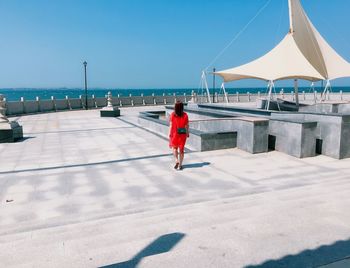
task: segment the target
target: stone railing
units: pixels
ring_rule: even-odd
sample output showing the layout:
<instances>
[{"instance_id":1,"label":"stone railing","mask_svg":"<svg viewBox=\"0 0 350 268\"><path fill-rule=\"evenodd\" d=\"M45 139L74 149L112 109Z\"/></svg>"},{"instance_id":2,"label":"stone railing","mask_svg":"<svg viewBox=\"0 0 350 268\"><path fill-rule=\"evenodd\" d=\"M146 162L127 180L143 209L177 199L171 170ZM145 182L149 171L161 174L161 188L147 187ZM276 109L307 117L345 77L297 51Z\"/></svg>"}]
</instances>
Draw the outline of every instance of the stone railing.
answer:
<instances>
[{"instance_id":1,"label":"stone railing","mask_svg":"<svg viewBox=\"0 0 350 268\"><path fill-rule=\"evenodd\" d=\"M26 100L22 98L18 101L5 101L6 109L6 116L16 115L31 114L37 113L54 112L68 110L77 110L86 108L85 96L81 96L78 98L69 98L67 95L65 99L57 99L53 97L48 100L42 100L38 97L34 100ZM174 104L177 99L185 103L192 101L199 103L207 103L208 99L207 96L199 95L193 93L189 95L169 95L155 96L154 94L150 96L134 96L130 95L126 97L122 96L118 96L112 97L112 105L120 107L140 106L163 105L167 105ZM224 103L228 98L229 103L248 102L254 102L259 98L267 96L261 93L251 94L248 92L243 94L238 92L234 94L227 94L227 96L215 94L214 99L216 103ZM93 96L87 100L88 109L98 109L107 106L107 97L97 97ZM326 100L339 101L350 101L350 93L331 93L326 96ZM301 92L299 96L299 101L307 101L311 102L315 100L321 101L321 93L309 93ZM293 101L295 96L292 92L288 93L281 92L277 94L277 98Z\"/></svg>"}]
</instances>

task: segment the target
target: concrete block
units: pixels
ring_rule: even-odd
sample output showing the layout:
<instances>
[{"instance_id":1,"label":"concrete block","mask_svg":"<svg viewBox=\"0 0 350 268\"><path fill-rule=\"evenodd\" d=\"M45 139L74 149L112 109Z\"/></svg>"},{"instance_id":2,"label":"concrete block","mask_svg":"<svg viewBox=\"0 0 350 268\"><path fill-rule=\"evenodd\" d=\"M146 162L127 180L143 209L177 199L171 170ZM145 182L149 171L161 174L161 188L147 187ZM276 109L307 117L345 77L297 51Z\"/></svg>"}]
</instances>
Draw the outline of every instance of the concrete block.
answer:
<instances>
[{"instance_id":1,"label":"concrete block","mask_svg":"<svg viewBox=\"0 0 350 268\"><path fill-rule=\"evenodd\" d=\"M197 130L205 132L237 132L237 148L238 148L251 153L260 153L268 151L268 120L256 118L257 119L240 117L227 119L209 119L197 118L201 120L196 120L197 115L190 113L189 116L191 120L190 124L191 128L197 129Z\"/></svg>"},{"instance_id":2,"label":"concrete block","mask_svg":"<svg viewBox=\"0 0 350 268\"><path fill-rule=\"evenodd\" d=\"M103 117L119 117L120 115L120 110L116 107L104 107L104 108L100 110L100 116Z\"/></svg>"},{"instance_id":3,"label":"concrete block","mask_svg":"<svg viewBox=\"0 0 350 268\"><path fill-rule=\"evenodd\" d=\"M0 143L14 142L19 139L23 138L23 128L16 122L9 122L7 123L1 123L0 126Z\"/></svg>"},{"instance_id":4,"label":"concrete block","mask_svg":"<svg viewBox=\"0 0 350 268\"><path fill-rule=\"evenodd\" d=\"M275 136L276 138L275 150L300 158L315 156L316 152L316 134L317 122L294 121L280 120L269 120L269 135Z\"/></svg>"},{"instance_id":5,"label":"concrete block","mask_svg":"<svg viewBox=\"0 0 350 268\"><path fill-rule=\"evenodd\" d=\"M343 114L350 114L350 103L345 103L343 104L339 104L338 107L338 113Z\"/></svg>"},{"instance_id":6,"label":"concrete block","mask_svg":"<svg viewBox=\"0 0 350 268\"><path fill-rule=\"evenodd\" d=\"M349 158L350 158L350 116L344 116L341 128L340 147L340 159Z\"/></svg>"},{"instance_id":7,"label":"concrete block","mask_svg":"<svg viewBox=\"0 0 350 268\"><path fill-rule=\"evenodd\" d=\"M204 133L199 135L201 139L201 146L200 151L208 151L224 149L235 148L237 145L237 132L221 132L219 133Z\"/></svg>"}]
</instances>

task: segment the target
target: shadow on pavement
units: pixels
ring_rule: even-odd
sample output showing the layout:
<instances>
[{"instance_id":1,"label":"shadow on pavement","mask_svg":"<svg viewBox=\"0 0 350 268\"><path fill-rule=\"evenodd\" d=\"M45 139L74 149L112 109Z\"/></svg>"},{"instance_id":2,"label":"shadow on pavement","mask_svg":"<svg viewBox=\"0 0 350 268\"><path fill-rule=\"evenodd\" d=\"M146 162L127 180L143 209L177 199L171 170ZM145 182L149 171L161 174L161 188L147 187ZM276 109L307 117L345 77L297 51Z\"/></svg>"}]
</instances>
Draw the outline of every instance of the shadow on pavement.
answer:
<instances>
[{"instance_id":1,"label":"shadow on pavement","mask_svg":"<svg viewBox=\"0 0 350 268\"><path fill-rule=\"evenodd\" d=\"M203 162L201 163L185 164L183 166L184 169L197 168L202 168L202 167L210 165L210 162Z\"/></svg>"},{"instance_id":2,"label":"shadow on pavement","mask_svg":"<svg viewBox=\"0 0 350 268\"><path fill-rule=\"evenodd\" d=\"M17 142L23 142L30 139L37 138L34 136L27 136L20 138L15 141Z\"/></svg>"},{"instance_id":3,"label":"shadow on pavement","mask_svg":"<svg viewBox=\"0 0 350 268\"><path fill-rule=\"evenodd\" d=\"M98 162L89 163L77 164L66 165L37 168L25 169L10 171L2 171L1 170L0 175L9 174L13 174L26 172L43 171L48 170L63 169L67 168L84 167L101 165L119 163L126 162L143 160L148 159L160 158L170 156L172 156L171 152L170 154L164 154L145 156L129 158L114 160Z\"/></svg>"},{"instance_id":4,"label":"shadow on pavement","mask_svg":"<svg viewBox=\"0 0 350 268\"><path fill-rule=\"evenodd\" d=\"M146 257L160 254L168 252L171 250L184 238L185 234L181 233L173 233L169 234L163 235L159 237L146 247L143 249L138 253L131 259L127 261L100 267L101 268L135 268L142 259Z\"/></svg>"},{"instance_id":5,"label":"shadow on pavement","mask_svg":"<svg viewBox=\"0 0 350 268\"><path fill-rule=\"evenodd\" d=\"M331 245L325 245L315 249L311 250L306 250L296 255L288 255L280 259L276 260L269 260L263 263L264 264L246 266L245 268L299 268L318 267L333 263L350 257L350 239L345 241L338 241Z\"/></svg>"}]
</instances>

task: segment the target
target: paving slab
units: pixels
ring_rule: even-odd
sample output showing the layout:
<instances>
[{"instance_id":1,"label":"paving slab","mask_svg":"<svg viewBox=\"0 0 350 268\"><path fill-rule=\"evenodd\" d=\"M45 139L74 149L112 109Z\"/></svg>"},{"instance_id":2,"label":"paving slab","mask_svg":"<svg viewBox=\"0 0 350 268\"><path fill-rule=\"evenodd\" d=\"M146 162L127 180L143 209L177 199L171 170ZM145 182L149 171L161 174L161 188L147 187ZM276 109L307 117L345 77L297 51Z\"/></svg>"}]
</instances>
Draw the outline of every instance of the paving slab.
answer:
<instances>
[{"instance_id":1,"label":"paving slab","mask_svg":"<svg viewBox=\"0 0 350 268\"><path fill-rule=\"evenodd\" d=\"M299 267L318 267L346 259L350 254L350 160L337 160L322 156L304 159L297 159L278 152L272 152L254 155L235 149L198 153L190 152L186 154L184 171L177 171L172 168L172 158L167 141L137 126L137 115L140 110L158 110L162 107L142 107L138 108L121 108L121 118L100 118L98 110L63 112L33 115L16 118L23 126L25 139L19 143L0 144L0 262L2 267Z\"/></svg>"}]
</instances>

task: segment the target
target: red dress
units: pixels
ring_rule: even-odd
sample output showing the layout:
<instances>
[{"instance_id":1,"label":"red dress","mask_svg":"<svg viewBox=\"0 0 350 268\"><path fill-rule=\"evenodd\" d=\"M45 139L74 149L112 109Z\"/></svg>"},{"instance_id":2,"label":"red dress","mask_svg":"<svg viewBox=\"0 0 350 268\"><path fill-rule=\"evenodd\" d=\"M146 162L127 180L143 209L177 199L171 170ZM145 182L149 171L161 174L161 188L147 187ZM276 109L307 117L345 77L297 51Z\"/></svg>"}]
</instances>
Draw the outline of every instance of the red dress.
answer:
<instances>
[{"instance_id":1,"label":"red dress","mask_svg":"<svg viewBox=\"0 0 350 268\"><path fill-rule=\"evenodd\" d=\"M187 134L178 134L177 132L177 128L185 128L185 126L189 124L188 115L184 112L182 116L181 117L176 115L174 111L170 116L170 120L171 125L169 141L169 146L172 148L179 148L183 151L186 142L187 136Z\"/></svg>"}]
</instances>

